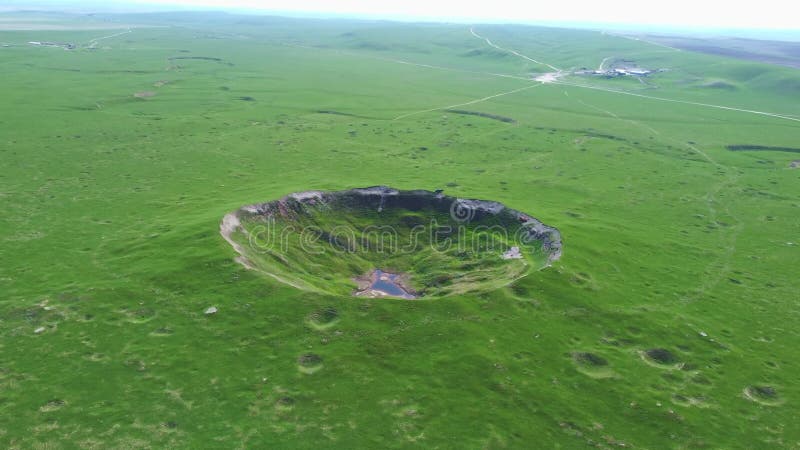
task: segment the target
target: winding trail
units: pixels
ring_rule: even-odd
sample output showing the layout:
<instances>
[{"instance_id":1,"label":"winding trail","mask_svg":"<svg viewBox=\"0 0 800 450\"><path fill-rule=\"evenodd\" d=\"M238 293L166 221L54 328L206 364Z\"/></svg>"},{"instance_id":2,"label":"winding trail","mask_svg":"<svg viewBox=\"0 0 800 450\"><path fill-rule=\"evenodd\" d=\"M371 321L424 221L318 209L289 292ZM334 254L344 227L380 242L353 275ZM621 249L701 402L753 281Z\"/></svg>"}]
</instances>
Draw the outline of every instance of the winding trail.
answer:
<instances>
[{"instance_id":1,"label":"winding trail","mask_svg":"<svg viewBox=\"0 0 800 450\"><path fill-rule=\"evenodd\" d=\"M522 81L531 82L531 78L499 73L475 71L463 69L419 63L400 59L383 57L342 50L333 50L291 43L281 43L288 47L319 51L327 51L343 55L373 59L429 69L466 73L504 78L516 79ZM512 94L539 86L544 83L537 83L510 91L503 92L457 104L432 108L403 114L393 118L392 121L400 120L407 117L419 114L470 105L503 96Z\"/></svg>"},{"instance_id":2,"label":"winding trail","mask_svg":"<svg viewBox=\"0 0 800 450\"><path fill-rule=\"evenodd\" d=\"M721 216L727 216L735 223L730 229L729 236L720 238L723 249L720 255L706 266L703 277L695 292L688 293L684 300L690 302L700 299L708 292L716 287L731 271L731 261L736 250L737 239L743 227L742 221L732 213L727 205L719 201L719 195L722 191L736 187L739 176L736 170L717 161L707 153L693 144L682 142L670 137L666 138L679 146L684 146L701 157L717 169L725 172L725 178L708 191L705 195L706 207L709 213L709 220L715 223L719 222ZM629 119L625 119L610 111L589 104L581 100L576 100L582 105L604 113L614 118L643 128L663 138L660 133L649 125ZM720 209L716 206L721 204L724 206Z\"/></svg>"},{"instance_id":3,"label":"winding trail","mask_svg":"<svg viewBox=\"0 0 800 450\"><path fill-rule=\"evenodd\" d=\"M235 213L231 213L225 215L220 223L220 235L229 243L239 256L233 259L247 269L259 272L271 277L279 282L293 287L300 290L309 291L312 290L272 273L260 269L253 265L246 255L245 249L231 237L234 232L239 231L249 236L247 232L240 222Z\"/></svg>"},{"instance_id":4,"label":"winding trail","mask_svg":"<svg viewBox=\"0 0 800 450\"><path fill-rule=\"evenodd\" d=\"M419 63L400 59L383 57L341 50L335 50L290 43L281 43L286 46L318 51L325 51L352 56L379 60L429 69L484 75L503 78L517 79L523 81L534 82L538 85L550 83L580 88L597 90L621 95L625 95L658 101L676 103L738 112L758 115L785 120L800 122L800 117L784 114L696 102L659 97L583 84L560 81L560 77L566 74L555 66L536 60L512 50L499 47L488 39L476 33L471 26L470 31L472 35L487 42L492 47L509 52L525 59L550 68L556 70L556 73L545 74L534 79L507 74L476 71ZM398 120L412 115L476 103L504 95L508 95L525 89L521 88L517 90L497 94L481 99L471 101L464 104L433 108L401 115L390 120Z\"/></svg>"},{"instance_id":5,"label":"winding trail","mask_svg":"<svg viewBox=\"0 0 800 450\"><path fill-rule=\"evenodd\" d=\"M536 60L520 53L512 49L506 49L495 44L489 39L480 35L474 31L474 27L470 27L470 33L477 38L484 40L487 44L497 49L508 52L525 59L541 65L544 65L556 71L556 73L548 74L538 77L534 80L543 83L551 83L604 91L619 94L634 96L653 100L685 104L753 114L800 122L800 118L787 115L768 112L723 106L697 102L664 98L599 87L559 81L559 79L563 74L562 70L550 64ZM660 44L626 36L621 36L613 35L617 37L621 37L664 47L679 51L680 50ZM598 70L602 70L605 63L611 57L606 57L601 62Z\"/></svg>"},{"instance_id":6,"label":"winding trail","mask_svg":"<svg viewBox=\"0 0 800 450\"><path fill-rule=\"evenodd\" d=\"M97 45L99 41L119 36L130 33L132 33L132 29L128 29L128 30L110 35L91 39L87 48L92 49L96 48Z\"/></svg>"},{"instance_id":7,"label":"winding trail","mask_svg":"<svg viewBox=\"0 0 800 450\"><path fill-rule=\"evenodd\" d=\"M600 34L621 38L622 38L638 42L641 42L660 47L668 49L677 52L683 51L681 49L673 47L667 45L637 37L629 36L620 34L609 33L604 31Z\"/></svg>"},{"instance_id":8,"label":"winding trail","mask_svg":"<svg viewBox=\"0 0 800 450\"><path fill-rule=\"evenodd\" d=\"M800 118L787 115L768 112L745 109L731 107L683 100L679 100L652 96L630 92L575 83L571 83L562 81L554 81L555 84L602 91L660 101L684 104L733 111L748 113L793 121L800 122Z\"/></svg>"},{"instance_id":9,"label":"winding trail","mask_svg":"<svg viewBox=\"0 0 800 450\"><path fill-rule=\"evenodd\" d=\"M472 70L458 69L412 62L404 60L379 57L373 57L376 59L407 65L417 66L419 67L435 69L468 73L493 76L497 77L517 79L526 81L530 81L528 78L507 74L489 72L471 71Z\"/></svg>"},{"instance_id":10,"label":"winding trail","mask_svg":"<svg viewBox=\"0 0 800 450\"><path fill-rule=\"evenodd\" d=\"M487 44L499 50L514 54L519 57L537 64L546 66L553 70L557 72L562 72L559 68L547 63L533 59L512 49L503 48L495 44L489 39L478 34L474 31L474 27L470 27L470 33L477 38L484 40Z\"/></svg>"},{"instance_id":11,"label":"winding trail","mask_svg":"<svg viewBox=\"0 0 800 450\"><path fill-rule=\"evenodd\" d=\"M394 118L393 121L399 120L413 115L442 110L465 106L475 104L495 98L516 93L519 92L541 86L543 84L534 84L513 90L496 94L473 100L463 103L424 110L417 111L401 115Z\"/></svg>"},{"instance_id":12,"label":"winding trail","mask_svg":"<svg viewBox=\"0 0 800 450\"><path fill-rule=\"evenodd\" d=\"M661 135L658 131L648 125L635 121L631 119L624 119L612 112L593 105L587 103L582 100L577 101L584 106L610 116L616 119L627 122L633 125L646 128L651 132L656 135ZM568 96L568 95L565 90L565 95Z\"/></svg>"},{"instance_id":13,"label":"winding trail","mask_svg":"<svg viewBox=\"0 0 800 450\"><path fill-rule=\"evenodd\" d=\"M337 54L352 56L362 58L366 58L389 62L406 65L430 69L490 76L504 78L516 79L524 81L530 81L530 78L526 77L500 73L476 71L471 70L413 62L401 59L384 57L349 51L337 49L329 49L311 46L289 43L282 43L284 46L309 50L321 51L325 51Z\"/></svg>"}]
</instances>

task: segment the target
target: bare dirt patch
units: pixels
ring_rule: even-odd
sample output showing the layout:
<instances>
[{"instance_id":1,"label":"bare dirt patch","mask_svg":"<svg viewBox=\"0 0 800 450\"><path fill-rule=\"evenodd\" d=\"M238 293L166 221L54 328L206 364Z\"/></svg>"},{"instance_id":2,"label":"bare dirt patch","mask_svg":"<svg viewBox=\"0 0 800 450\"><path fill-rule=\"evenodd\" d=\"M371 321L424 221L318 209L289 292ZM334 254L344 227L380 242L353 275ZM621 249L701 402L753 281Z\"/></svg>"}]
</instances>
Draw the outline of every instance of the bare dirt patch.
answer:
<instances>
[{"instance_id":1,"label":"bare dirt patch","mask_svg":"<svg viewBox=\"0 0 800 450\"><path fill-rule=\"evenodd\" d=\"M535 81L539 81L541 83L550 83L557 82L559 78L564 75L560 72L553 72L549 73L545 73L534 77Z\"/></svg>"},{"instance_id":2,"label":"bare dirt patch","mask_svg":"<svg viewBox=\"0 0 800 450\"><path fill-rule=\"evenodd\" d=\"M139 98L148 98L153 97L157 94L156 93L152 91L140 91L142 92L137 92L133 94L134 97Z\"/></svg>"},{"instance_id":3,"label":"bare dirt patch","mask_svg":"<svg viewBox=\"0 0 800 450\"><path fill-rule=\"evenodd\" d=\"M42 412L50 412L58 410L67 405L66 401L59 399L50 400L38 409Z\"/></svg>"}]
</instances>

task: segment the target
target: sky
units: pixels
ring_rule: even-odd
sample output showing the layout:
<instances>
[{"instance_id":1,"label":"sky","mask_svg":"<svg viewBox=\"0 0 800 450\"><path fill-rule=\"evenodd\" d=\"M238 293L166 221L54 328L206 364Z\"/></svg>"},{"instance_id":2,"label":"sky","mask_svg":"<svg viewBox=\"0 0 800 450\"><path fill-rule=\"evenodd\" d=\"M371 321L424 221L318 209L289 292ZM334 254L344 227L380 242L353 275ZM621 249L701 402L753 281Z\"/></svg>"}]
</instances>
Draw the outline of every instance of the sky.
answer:
<instances>
[{"instance_id":1,"label":"sky","mask_svg":"<svg viewBox=\"0 0 800 450\"><path fill-rule=\"evenodd\" d=\"M134 3L140 7L162 9L176 6L192 9L255 10L266 12L284 12L302 14L318 13L392 19L406 19L481 22L556 23L591 23L653 25L687 27L722 28L797 29L800 25L794 2L783 0L738 1L734 0L677 0L648 2L641 0L226 0L106 0L103 5L111 7ZM51 4L62 4L75 7L82 4L80 0L44 0Z\"/></svg>"},{"instance_id":2,"label":"sky","mask_svg":"<svg viewBox=\"0 0 800 450\"><path fill-rule=\"evenodd\" d=\"M353 14L391 18L450 19L474 21L555 22L580 22L648 24L726 28L763 28L788 29L800 27L795 3L782 0L739 1L733 0L678 0L662 1L624 0L374 0L228 0L137 0L138 3L169 3L195 6L232 7L281 11Z\"/></svg>"}]
</instances>

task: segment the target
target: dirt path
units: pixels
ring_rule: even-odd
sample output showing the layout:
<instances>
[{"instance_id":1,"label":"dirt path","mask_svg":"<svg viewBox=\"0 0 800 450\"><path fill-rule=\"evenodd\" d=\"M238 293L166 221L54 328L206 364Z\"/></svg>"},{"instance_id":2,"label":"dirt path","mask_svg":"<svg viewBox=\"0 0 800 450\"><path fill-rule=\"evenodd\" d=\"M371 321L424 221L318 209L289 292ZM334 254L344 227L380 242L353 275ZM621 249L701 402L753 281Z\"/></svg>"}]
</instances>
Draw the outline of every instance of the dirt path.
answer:
<instances>
[{"instance_id":1,"label":"dirt path","mask_svg":"<svg viewBox=\"0 0 800 450\"><path fill-rule=\"evenodd\" d=\"M561 69L547 63L536 60L518 52L512 49L507 49L499 46L495 44L489 39L480 35L475 32L473 27L470 28L470 33L477 38L484 40L487 44L499 50L514 54L519 57L537 64L546 66L553 70L557 72L561 72Z\"/></svg>"},{"instance_id":2,"label":"dirt path","mask_svg":"<svg viewBox=\"0 0 800 450\"><path fill-rule=\"evenodd\" d=\"M735 222L730 228L730 232L725 243L725 249L722 255L707 265L703 279L696 293L690 293L686 300L693 301L698 299L717 286L731 271L731 261L736 250L737 239L743 227L743 223L738 217L731 213L729 206L722 204L721 215L716 206L719 202L719 193L724 190L734 188L737 184L739 176L735 169L717 162L706 153L694 145L686 143L684 145L708 160L719 169L724 170L727 176L718 186L706 195L706 200L710 215L710 219L714 222L718 222L722 215L727 216Z\"/></svg>"},{"instance_id":3,"label":"dirt path","mask_svg":"<svg viewBox=\"0 0 800 450\"><path fill-rule=\"evenodd\" d=\"M650 132L656 135L661 135L658 131L647 125L631 119L624 119L620 117L616 114L612 112L598 107L587 103L581 100L577 101L584 106L610 116L616 119L624 121L629 123L635 126L647 128Z\"/></svg>"},{"instance_id":4,"label":"dirt path","mask_svg":"<svg viewBox=\"0 0 800 450\"><path fill-rule=\"evenodd\" d=\"M399 59L380 57L347 51L323 49L315 47L284 43L285 46L320 51L330 51L351 56L362 57L430 69L478 74L497 77L517 79L527 81L535 81L541 83L549 83L588 89L598 90L617 94L633 96L652 100L670 102L753 114L793 121L800 122L800 117L789 115L709 104L658 97L588 85L566 82L558 79L566 73L553 66L534 60L511 50L504 49L495 45L489 40L479 35L471 27L470 31L475 37L485 40L493 47L510 52L539 64L545 65L556 70L558 72L545 74L533 80L523 77L506 74L475 71L418 63ZM411 115L444 109L449 107L441 107L399 116L391 120L397 120ZM495 96L506 95L514 92L496 94ZM464 105L455 105L450 107L462 106ZM466 103L471 104L476 101Z\"/></svg>"},{"instance_id":5,"label":"dirt path","mask_svg":"<svg viewBox=\"0 0 800 450\"><path fill-rule=\"evenodd\" d=\"M605 64L611 57L607 57L603 59L598 67L598 69L597 70L601 72L603 71L603 67Z\"/></svg>"},{"instance_id":6,"label":"dirt path","mask_svg":"<svg viewBox=\"0 0 800 450\"><path fill-rule=\"evenodd\" d=\"M674 51L679 52L683 50L674 47L640 38L636 37L617 34L605 32L602 32L602 34L615 37L622 38L638 42L641 42L660 47Z\"/></svg>"},{"instance_id":7,"label":"dirt path","mask_svg":"<svg viewBox=\"0 0 800 450\"><path fill-rule=\"evenodd\" d=\"M636 93L580 84L560 81L555 81L556 84L581 88L597 90L613 93L632 96L654 100L698 106L747 113L800 122L800 118L787 115L768 112L744 109L689 101L650 96Z\"/></svg>"},{"instance_id":8,"label":"dirt path","mask_svg":"<svg viewBox=\"0 0 800 450\"><path fill-rule=\"evenodd\" d=\"M249 270L254 270L267 275L271 277L277 281L301 290L311 290L306 287L299 285L277 275L259 269L254 266L246 256L244 249L240 244L233 240L232 235L236 230L240 230L246 233L239 220L235 214L226 214L220 224L220 234L233 248L239 255L234 260Z\"/></svg>"},{"instance_id":9,"label":"dirt path","mask_svg":"<svg viewBox=\"0 0 800 450\"><path fill-rule=\"evenodd\" d=\"M526 77L500 73L476 71L465 69L461 69L450 67L433 65L393 58L384 57L367 54L336 49L329 49L290 43L283 43L285 46L310 50L332 52L338 54L362 58L366 58L406 65L430 69L490 76L504 78L508 78L529 81L530 79Z\"/></svg>"},{"instance_id":10,"label":"dirt path","mask_svg":"<svg viewBox=\"0 0 800 450\"><path fill-rule=\"evenodd\" d=\"M97 45L99 41L119 36L130 33L132 33L132 29L128 29L128 30L110 35L91 39L87 48L94 49Z\"/></svg>"},{"instance_id":11,"label":"dirt path","mask_svg":"<svg viewBox=\"0 0 800 450\"><path fill-rule=\"evenodd\" d=\"M695 292L688 294L684 300L689 301L697 300L716 287L732 270L731 261L736 250L737 239L743 227L741 220L731 212L728 206L720 202L719 195L724 190L736 188L739 176L736 171L730 167L720 163L703 150L692 144L686 143L670 137L666 138L679 146L683 146L700 156L719 170L725 172L726 177L705 194L705 200L709 215L708 220L716 224L723 216L730 218L734 223L729 229L729 235L720 238L723 247L722 254L707 265L700 284ZM612 112L589 104L581 100L577 100L580 104L604 113L614 118L645 129L663 138L659 132L649 125L634 120L624 119ZM721 209L717 206L721 204Z\"/></svg>"},{"instance_id":12,"label":"dirt path","mask_svg":"<svg viewBox=\"0 0 800 450\"><path fill-rule=\"evenodd\" d=\"M534 84L509 91L491 95L463 103L433 108L431 109L417 111L401 115L396 117L392 120L396 121L413 115L442 110L450 109L475 104L495 98L516 93L519 92L541 86L541 84Z\"/></svg>"}]
</instances>

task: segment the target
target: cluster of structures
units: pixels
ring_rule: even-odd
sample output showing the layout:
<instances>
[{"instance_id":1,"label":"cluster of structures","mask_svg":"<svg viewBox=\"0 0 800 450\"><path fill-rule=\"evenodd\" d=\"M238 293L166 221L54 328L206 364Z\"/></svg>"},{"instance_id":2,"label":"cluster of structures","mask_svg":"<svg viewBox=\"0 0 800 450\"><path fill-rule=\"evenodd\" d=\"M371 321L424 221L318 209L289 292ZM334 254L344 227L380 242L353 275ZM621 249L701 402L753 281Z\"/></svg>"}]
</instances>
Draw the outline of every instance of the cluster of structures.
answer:
<instances>
[{"instance_id":1,"label":"cluster of structures","mask_svg":"<svg viewBox=\"0 0 800 450\"><path fill-rule=\"evenodd\" d=\"M600 76L609 78L629 76L640 77L646 77L650 74L663 71L664 69L653 70L637 66L633 61L627 60L618 60L607 64L605 59L597 69L582 68L573 73L577 75L583 75Z\"/></svg>"},{"instance_id":2,"label":"cluster of structures","mask_svg":"<svg viewBox=\"0 0 800 450\"><path fill-rule=\"evenodd\" d=\"M636 76L646 76L654 71L642 68L616 68L603 71L593 71L593 74L599 75L610 76L629 76L627 75Z\"/></svg>"},{"instance_id":3,"label":"cluster of structures","mask_svg":"<svg viewBox=\"0 0 800 450\"><path fill-rule=\"evenodd\" d=\"M44 41L29 41L28 44L30 45L37 46L56 47L60 47L66 50L71 50L76 48L75 44L69 43L64 43Z\"/></svg>"},{"instance_id":4,"label":"cluster of structures","mask_svg":"<svg viewBox=\"0 0 800 450\"><path fill-rule=\"evenodd\" d=\"M588 75L601 76L609 78L627 76L645 77L657 71L638 67L611 67L611 68L591 70L584 68L575 72L576 75Z\"/></svg>"}]
</instances>

